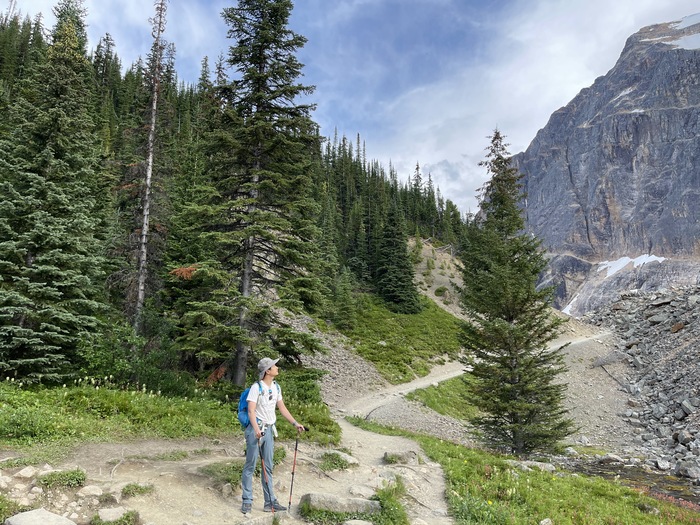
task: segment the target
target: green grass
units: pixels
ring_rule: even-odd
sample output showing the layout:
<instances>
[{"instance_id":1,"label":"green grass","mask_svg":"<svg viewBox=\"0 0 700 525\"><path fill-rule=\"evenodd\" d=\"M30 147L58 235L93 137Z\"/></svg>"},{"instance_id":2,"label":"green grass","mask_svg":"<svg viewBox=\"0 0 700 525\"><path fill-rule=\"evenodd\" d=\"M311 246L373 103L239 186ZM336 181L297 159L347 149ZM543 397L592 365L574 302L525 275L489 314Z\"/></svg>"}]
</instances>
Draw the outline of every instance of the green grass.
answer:
<instances>
[{"instance_id":1,"label":"green grass","mask_svg":"<svg viewBox=\"0 0 700 525\"><path fill-rule=\"evenodd\" d=\"M0 398L4 399L0 407L0 438L1 442L17 445L27 445L56 442L111 441L141 437L187 438L205 435L217 436L231 433L233 411L223 403L201 399L169 398L137 391L99 389L89 386L54 388L25 389L6 383L0 383Z\"/></svg>"},{"instance_id":2,"label":"green grass","mask_svg":"<svg viewBox=\"0 0 700 525\"><path fill-rule=\"evenodd\" d=\"M211 478L214 482L216 486L220 487L229 482L233 488L240 486L242 478L242 473L244 462L239 460L240 461L230 461L210 464L204 466L199 469L202 473Z\"/></svg>"},{"instance_id":3,"label":"green grass","mask_svg":"<svg viewBox=\"0 0 700 525\"><path fill-rule=\"evenodd\" d=\"M319 467L324 472L336 470L343 470L349 468L350 465L348 461L344 459L341 455L335 452L327 452L322 455L321 460Z\"/></svg>"},{"instance_id":4,"label":"green grass","mask_svg":"<svg viewBox=\"0 0 700 525\"><path fill-rule=\"evenodd\" d=\"M284 418L278 417L277 428L280 439L302 439L325 445L336 445L340 442L341 432L339 425L331 418L329 407L323 402L320 391L319 380L323 376L323 372L319 370L291 366L286 363L281 363L281 370L278 381L281 386L285 404L297 421L308 427L308 431L298 435L297 431Z\"/></svg>"},{"instance_id":5,"label":"green grass","mask_svg":"<svg viewBox=\"0 0 700 525\"><path fill-rule=\"evenodd\" d=\"M463 420L468 421L478 413L477 407L469 403L469 397L467 393L466 381L469 381L471 375L465 374L465 375L440 382L437 386L430 386L423 389L419 389L407 394L406 398L412 400L418 401L430 408L441 414Z\"/></svg>"},{"instance_id":6,"label":"green grass","mask_svg":"<svg viewBox=\"0 0 700 525\"><path fill-rule=\"evenodd\" d=\"M24 510L20 505L0 494L0 523L4 523L6 519Z\"/></svg>"},{"instance_id":7,"label":"green grass","mask_svg":"<svg viewBox=\"0 0 700 525\"><path fill-rule=\"evenodd\" d=\"M153 459L161 461L182 461L188 458L190 454L186 451L180 450L176 450L174 451L166 452L153 456Z\"/></svg>"},{"instance_id":8,"label":"green grass","mask_svg":"<svg viewBox=\"0 0 700 525\"><path fill-rule=\"evenodd\" d=\"M38 483L42 486L47 488L66 487L79 487L84 485L86 480L86 474L83 470L77 469L51 472L39 478Z\"/></svg>"},{"instance_id":9,"label":"green grass","mask_svg":"<svg viewBox=\"0 0 700 525\"><path fill-rule=\"evenodd\" d=\"M220 487L229 482L235 488L241 486L242 472L244 465L244 460L234 460L222 462L213 463L200 467L199 471L212 479L215 485ZM281 463L286 457L286 450L282 447L275 447L273 454L273 465L275 466ZM257 460L254 476L261 476L261 462Z\"/></svg>"},{"instance_id":10,"label":"green grass","mask_svg":"<svg viewBox=\"0 0 700 525\"><path fill-rule=\"evenodd\" d=\"M360 418L349 418L350 422L368 430L382 434L407 436L417 440L430 459L440 464L444 470L447 486L446 490L450 512L458 525L528 525L549 518L557 525L663 525L700 525L700 513L696 509L653 498L620 483L593 477L563 473L552 474L536 471L527 472L515 471L504 461L505 457L476 449L472 449L430 437L381 426ZM659 515L651 514L648 509L659 509Z\"/></svg>"},{"instance_id":11,"label":"green grass","mask_svg":"<svg viewBox=\"0 0 700 525\"><path fill-rule=\"evenodd\" d=\"M139 495L151 494L154 490L154 486L149 484L130 483L123 487L121 493L122 497L126 498L133 497Z\"/></svg>"},{"instance_id":12,"label":"green grass","mask_svg":"<svg viewBox=\"0 0 700 525\"><path fill-rule=\"evenodd\" d=\"M140 525L142 522L139 515L136 511L130 511L125 514L119 519L115 521L104 521L97 516L93 517L90 522L90 525Z\"/></svg>"},{"instance_id":13,"label":"green grass","mask_svg":"<svg viewBox=\"0 0 700 525\"><path fill-rule=\"evenodd\" d=\"M355 328L343 332L355 342L357 352L375 365L380 373L393 384L403 383L427 375L434 365L443 361L445 355L455 359L461 350L458 338L459 322L455 317L441 309L430 300L423 298L424 310L417 314L397 314L387 309L380 300L368 295L362 295L358 301L358 310Z\"/></svg>"},{"instance_id":14,"label":"green grass","mask_svg":"<svg viewBox=\"0 0 700 525\"><path fill-rule=\"evenodd\" d=\"M207 398L207 392L201 389L195 398L168 397L149 392L144 388L136 390L125 390L112 388L87 380L75 385L60 388L28 387L9 381L0 381L0 446L15 452L18 457L1 463L4 469L60 460L75 446L88 442L123 442L135 439L156 438L184 439L198 437L221 438L242 432L235 416L237 401L227 403ZM338 443L340 439L340 428L331 418L329 409L322 401L317 380L321 375L320 371L298 368L284 369L280 378L286 405L301 423L310 426L310 431L302 434L300 439L318 442L325 445ZM295 439L298 435L293 427L280 417L278 428L281 439ZM183 460L182 452L160 459Z\"/></svg>"}]
</instances>

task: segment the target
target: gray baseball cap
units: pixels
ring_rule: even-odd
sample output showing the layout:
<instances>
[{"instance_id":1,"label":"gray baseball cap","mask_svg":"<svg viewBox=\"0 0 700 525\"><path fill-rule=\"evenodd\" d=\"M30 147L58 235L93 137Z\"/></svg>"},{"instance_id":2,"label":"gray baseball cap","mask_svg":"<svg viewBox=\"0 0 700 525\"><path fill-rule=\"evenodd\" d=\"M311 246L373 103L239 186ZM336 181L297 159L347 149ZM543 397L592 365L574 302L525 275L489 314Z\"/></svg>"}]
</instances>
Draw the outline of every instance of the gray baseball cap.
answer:
<instances>
[{"instance_id":1,"label":"gray baseball cap","mask_svg":"<svg viewBox=\"0 0 700 525\"><path fill-rule=\"evenodd\" d=\"M266 357L261 359L258 363L259 379L263 379L265 372L277 363L281 359L279 358L274 360L270 358Z\"/></svg>"}]
</instances>

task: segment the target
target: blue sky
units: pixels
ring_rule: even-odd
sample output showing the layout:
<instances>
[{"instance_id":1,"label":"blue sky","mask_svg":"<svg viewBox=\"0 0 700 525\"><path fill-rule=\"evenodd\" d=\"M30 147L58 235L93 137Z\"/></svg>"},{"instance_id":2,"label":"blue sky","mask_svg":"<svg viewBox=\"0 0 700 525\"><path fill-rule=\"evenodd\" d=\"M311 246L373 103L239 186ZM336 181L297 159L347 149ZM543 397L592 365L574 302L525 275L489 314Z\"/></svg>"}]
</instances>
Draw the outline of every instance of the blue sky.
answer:
<instances>
[{"instance_id":1,"label":"blue sky","mask_svg":"<svg viewBox=\"0 0 700 525\"><path fill-rule=\"evenodd\" d=\"M290 26L309 40L298 56L305 65L303 82L315 86L316 120L327 137L336 130L354 141L358 132L366 144L368 158L379 160L386 168L391 161L402 181L412 174L418 161L425 178L429 172L445 197L455 202L463 212L477 209L475 194L488 175L477 163L483 159L490 133L497 127L505 134L512 154L523 151L552 114L614 65L628 36L647 25L679 20L700 10L695 0L295 0ZM224 7L235 6L234 0L169 0L166 38L176 46L176 64L180 79L192 83L198 78L202 57L209 56L211 65L230 45L220 13ZM107 31L114 37L118 54L125 66L147 53L152 41L149 20L155 12L149 0L84 0L91 49ZM17 0L17 8L24 14L44 13L47 26L53 25L52 9L55 0ZM0 0L3 13L11 0Z\"/></svg>"}]
</instances>

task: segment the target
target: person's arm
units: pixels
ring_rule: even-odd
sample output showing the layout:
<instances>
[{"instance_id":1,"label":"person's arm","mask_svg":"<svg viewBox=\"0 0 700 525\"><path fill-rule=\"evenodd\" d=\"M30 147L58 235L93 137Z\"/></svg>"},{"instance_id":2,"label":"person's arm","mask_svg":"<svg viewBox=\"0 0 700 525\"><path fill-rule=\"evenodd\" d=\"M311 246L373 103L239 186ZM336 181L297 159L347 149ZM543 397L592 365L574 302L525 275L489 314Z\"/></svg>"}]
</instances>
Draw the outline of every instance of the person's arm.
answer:
<instances>
[{"instance_id":1,"label":"person's arm","mask_svg":"<svg viewBox=\"0 0 700 525\"><path fill-rule=\"evenodd\" d=\"M284 403L283 399L278 399L277 406L279 410L281 415L300 432L305 430L304 426L297 422L291 414Z\"/></svg>"},{"instance_id":2,"label":"person's arm","mask_svg":"<svg viewBox=\"0 0 700 525\"><path fill-rule=\"evenodd\" d=\"M262 437L262 432L258 425L255 411L257 403L252 401L248 401L248 412L250 423L253 428L256 438L259 439Z\"/></svg>"}]
</instances>

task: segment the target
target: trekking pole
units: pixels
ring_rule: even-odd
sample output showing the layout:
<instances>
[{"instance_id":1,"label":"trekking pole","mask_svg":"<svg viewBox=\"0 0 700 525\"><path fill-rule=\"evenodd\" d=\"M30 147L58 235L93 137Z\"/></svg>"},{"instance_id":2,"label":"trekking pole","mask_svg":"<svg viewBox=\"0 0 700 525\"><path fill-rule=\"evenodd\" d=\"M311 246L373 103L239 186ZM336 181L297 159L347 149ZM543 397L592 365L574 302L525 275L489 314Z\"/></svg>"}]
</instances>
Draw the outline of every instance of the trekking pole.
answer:
<instances>
[{"instance_id":1,"label":"trekking pole","mask_svg":"<svg viewBox=\"0 0 700 525\"><path fill-rule=\"evenodd\" d=\"M264 480L266 485L268 489L268 496L270 497L271 511L274 516L274 512L275 514L274 502L272 499L272 493L268 477L265 466L262 449L262 440L264 435L264 431L260 439L258 439L258 445L261 462L262 471Z\"/></svg>"},{"instance_id":2,"label":"trekking pole","mask_svg":"<svg viewBox=\"0 0 700 525\"><path fill-rule=\"evenodd\" d=\"M288 509L291 510L292 500L292 494L294 482L295 470L297 456L298 444L299 440L298 431L296 439L294 451L293 466L291 474L291 478L290 491L289 498Z\"/></svg>"},{"instance_id":3,"label":"trekking pole","mask_svg":"<svg viewBox=\"0 0 700 525\"><path fill-rule=\"evenodd\" d=\"M289 495L288 511L291 511L292 499L292 494L294 482L295 470L296 464L297 454L299 439L299 432L297 432L294 451L293 466L291 474L290 494ZM302 427L302 431L306 431L307 429L306 427Z\"/></svg>"}]
</instances>

